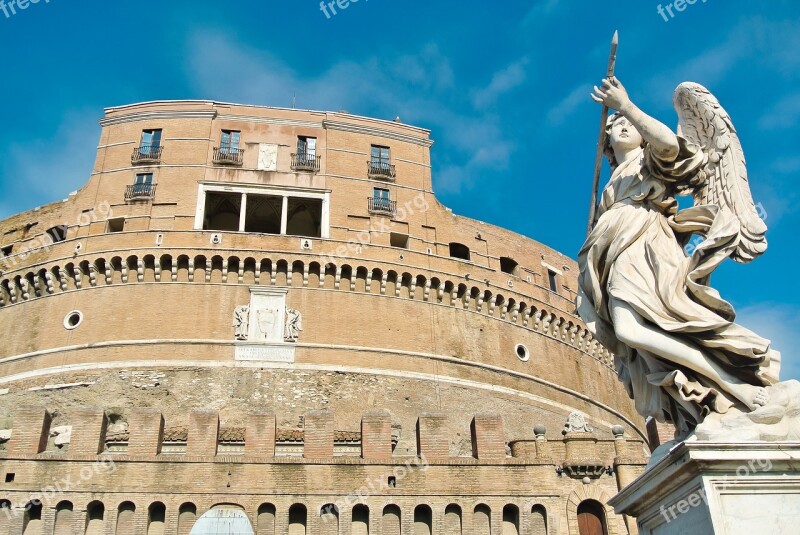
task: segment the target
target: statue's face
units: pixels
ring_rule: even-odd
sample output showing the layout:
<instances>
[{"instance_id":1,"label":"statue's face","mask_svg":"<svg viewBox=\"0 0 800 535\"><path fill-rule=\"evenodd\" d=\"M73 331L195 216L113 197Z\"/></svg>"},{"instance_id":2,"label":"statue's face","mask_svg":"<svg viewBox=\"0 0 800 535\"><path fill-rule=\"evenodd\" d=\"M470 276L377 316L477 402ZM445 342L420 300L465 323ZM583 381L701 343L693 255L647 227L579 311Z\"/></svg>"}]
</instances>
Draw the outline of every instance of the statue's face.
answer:
<instances>
[{"instance_id":1,"label":"statue's face","mask_svg":"<svg viewBox=\"0 0 800 535\"><path fill-rule=\"evenodd\" d=\"M609 141L612 147L616 150L620 149L625 150L635 149L641 146L643 142L643 138L636 128L632 125L628 119L624 117L619 117L614 122L611 127L609 135Z\"/></svg>"}]
</instances>

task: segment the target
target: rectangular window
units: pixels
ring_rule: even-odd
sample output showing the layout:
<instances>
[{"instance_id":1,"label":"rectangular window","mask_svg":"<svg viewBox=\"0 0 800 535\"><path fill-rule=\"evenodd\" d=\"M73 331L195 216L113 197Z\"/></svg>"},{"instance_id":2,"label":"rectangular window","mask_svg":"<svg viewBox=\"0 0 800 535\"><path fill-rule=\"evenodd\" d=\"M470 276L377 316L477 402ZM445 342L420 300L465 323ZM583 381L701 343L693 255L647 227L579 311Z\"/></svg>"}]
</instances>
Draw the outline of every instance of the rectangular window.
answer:
<instances>
[{"instance_id":1,"label":"rectangular window","mask_svg":"<svg viewBox=\"0 0 800 535\"><path fill-rule=\"evenodd\" d=\"M153 173L141 173L136 175L135 184L138 185L151 185L153 178Z\"/></svg>"},{"instance_id":2,"label":"rectangular window","mask_svg":"<svg viewBox=\"0 0 800 535\"><path fill-rule=\"evenodd\" d=\"M407 234L395 233L390 233L390 246L398 248L408 249L409 245L409 237Z\"/></svg>"},{"instance_id":3,"label":"rectangular window","mask_svg":"<svg viewBox=\"0 0 800 535\"><path fill-rule=\"evenodd\" d=\"M277 196L248 194L246 204L245 231L268 234L281 234L282 207L282 198Z\"/></svg>"},{"instance_id":4,"label":"rectangular window","mask_svg":"<svg viewBox=\"0 0 800 535\"><path fill-rule=\"evenodd\" d=\"M13 245L9 245L9 246L2 247L2 249L0 249L0 256L7 257L11 255L13 250Z\"/></svg>"},{"instance_id":5,"label":"rectangular window","mask_svg":"<svg viewBox=\"0 0 800 535\"><path fill-rule=\"evenodd\" d=\"M286 234L305 237L321 237L322 205L322 199L289 197L287 206L288 210L286 216L287 221Z\"/></svg>"},{"instance_id":6,"label":"rectangular window","mask_svg":"<svg viewBox=\"0 0 800 535\"><path fill-rule=\"evenodd\" d=\"M549 287L550 291L555 292L553 293L558 293L558 284L557 277L558 277L557 273L551 270L548 270L548 275Z\"/></svg>"},{"instance_id":7,"label":"rectangular window","mask_svg":"<svg viewBox=\"0 0 800 535\"><path fill-rule=\"evenodd\" d=\"M222 130L221 136L220 151L221 152L229 154L235 154L239 152L240 136L241 132L232 130Z\"/></svg>"},{"instance_id":8,"label":"rectangular window","mask_svg":"<svg viewBox=\"0 0 800 535\"><path fill-rule=\"evenodd\" d=\"M379 168L388 167L390 163L390 151L389 147L375 145L371 145L371 163L374 167Z\"/></svg>"},{"instance_id":9,"label":"rectangular window","mask_svg":"<svg viewBox=\"0 0 800 535\"><path fill-rule=\"evenodd\" d=\"M302 136L298 136L298 142L297 151L298 155L303 156L309 159L316 157L316 147L317 139L313 137Z\"/></svg>"},{"instance_id":10,"label":"rectangular window","mask_svg":"<svg viewBox=\"0 0 800 535\"><path fill-rule=\"evenodd\" d=\"M162 129L150 129L142 131L141 141L140 145L142 149L148 148L151 149L156 149L160 146L162 133Z\"/></svg>"},{"instance_id":11,"label":"rectangular window","mask_svg":"<svg viewBox=\"0 0 800 535\"><path fill-rule=\"evenodd\" d=\"M203 226L203 230L230 231L239 231L242 197L241 193L207 192L205 199L205 205Z\"/></svg>"},{"instance_id":12,"label":"rectangular window","mask_svg":"<svg viewBox=\"0 0 800 535\"><path fill-rule=\"evenodd\" d=\"M57 243L66 240L68 227L65 225L61 225L50 228L46 233L52 239L53 243Z\"/></svg>"}]
</instances>

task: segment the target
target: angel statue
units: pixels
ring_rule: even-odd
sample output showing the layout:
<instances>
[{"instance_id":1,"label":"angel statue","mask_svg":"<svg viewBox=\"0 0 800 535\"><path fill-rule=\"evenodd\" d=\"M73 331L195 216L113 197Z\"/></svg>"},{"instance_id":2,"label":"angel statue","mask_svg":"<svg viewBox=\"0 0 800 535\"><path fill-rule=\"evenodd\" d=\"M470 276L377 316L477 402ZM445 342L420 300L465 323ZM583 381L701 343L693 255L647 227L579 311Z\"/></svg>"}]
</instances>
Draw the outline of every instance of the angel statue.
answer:
<instances>
[{"instance_id":1,"label":"angel statue","mask_svg":"<svg viewBox=\"0 0 800 535\"><path fill-rule=\"evenodd\" d=\"M611 77L595 88L591 98L617 111L607 121L605 153L613 173L602 193L593 227L579 255L580 276L577 302L578 312L600 343L614 353L616 369L641 415L674 423L679 436L686 436L711 413L725 414L732 408L748 414L769 403L770 386L778 382L781 354L770 347L770 341L735 323L735 310L710 285L710 275L727 257L741 263L752 261L766 250L766 225L758 216L750 192L742 148L729 116L709 90L695 83L682 83L674 93L674 103L679 116L678 134L637 108L618 79ZM693 195L695 206L679 210L676 196ZM688 255L683 248L695 234L704 240Z\"/></svg>"}]
</instances>

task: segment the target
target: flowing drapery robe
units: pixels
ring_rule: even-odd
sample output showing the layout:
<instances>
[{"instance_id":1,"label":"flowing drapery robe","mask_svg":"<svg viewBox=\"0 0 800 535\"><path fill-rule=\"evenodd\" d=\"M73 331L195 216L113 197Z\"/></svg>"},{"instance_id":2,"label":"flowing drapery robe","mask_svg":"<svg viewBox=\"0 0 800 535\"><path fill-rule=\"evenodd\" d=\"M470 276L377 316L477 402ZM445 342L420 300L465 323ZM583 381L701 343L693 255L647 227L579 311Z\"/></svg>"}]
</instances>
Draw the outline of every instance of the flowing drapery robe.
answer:
<instances>
[{"instance_id":1,"label":"flowing drapery robe","mask_svg":"<svg viewBox=\"0 0 800 535\"><path fill-rule=\"evenodd\" d=\"M599 342L615 354L615 363L620 380L624 383L640 414L674 422L680 431L690 430L710 412L725 413L734 404L710 378L644 351L637 351L620 342L615 335L611 309L611 298L626 303L654 328L672 334L697 348L727 372L749 384L766 386L778 381L780 354L770 348L770 342L734 322L734 309L707 283L710 273L735 250L739 239L740 222L729 210L712 205L691 207L677 212L676 188L701 180L707 156L701 150L679 137L680 152L674 161L661 160L647 144L615 169L601 197L596 223L579 254L580 269L577 307L580 315ZM703 235L705 239L688 257L682 245L694 233Z\"/></svg>"}]
</instances>

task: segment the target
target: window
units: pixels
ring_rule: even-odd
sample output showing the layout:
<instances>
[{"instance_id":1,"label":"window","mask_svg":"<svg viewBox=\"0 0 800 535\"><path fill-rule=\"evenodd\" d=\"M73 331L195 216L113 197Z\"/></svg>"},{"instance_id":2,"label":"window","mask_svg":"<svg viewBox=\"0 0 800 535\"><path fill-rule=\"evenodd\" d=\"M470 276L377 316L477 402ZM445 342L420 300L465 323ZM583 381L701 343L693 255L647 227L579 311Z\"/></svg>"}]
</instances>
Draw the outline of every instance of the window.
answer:
<instances>
[{"instance_id":1,"label":"window","mask_svg":"<svg viewBox=\"0 0 800 535\"><path fill-rule=\"evenodd\" d=\"M387 213L392 214L394 211L390 196L390 192L388 189L374 188L373 191L373 196L370 202L369 211L374 212Z\"/></svg>"},{"instance_id":2,"label":"window","mask_svg":"<svg viewBox=\"0 0 800 535\"><path fill-rule=\"evenodd\" d=\"M558 293L558 288L557 273L552 270L548 270L548 276L549 288L551 292Z\"/></svg>"},{"instance_id":3,"label":"window","mask_svg":"<svg viewBox=\"0 0 800 535\"><path fill-rule=\"evenodd\" d=\"M139 147L135 148L131 159L132 163L156 162L160 160L162 147L161 146L162 129L146 129L142 131Z\"/></svg>"},{"instance_id":4,"label":"window","mask_svg":"<svg viewBox=\"0 0 800 535\"><path fill-rule=\"evenodd\" d=\"M150 129L148 130L143 130L142 133L140 146L144 153L146 148L152 150L157 149L161 146L162 129Z\"/></svg>"},{"instance_id":5,"label":"window","mask_svg":"<svg viewBox=\"0 0 800 535\"><path fill-rule=\"evenodd\" d=\"M134 183L126 188L125 199L127 201L139 199L149 199L154 197L155 191L155 187L153 184L153 173L138 173L135 177Z\"/></svg>"},{"instance_id":6,"label":"window","mask_svg":"<svg viewBox=\"0 0 800 535\"><path fill-rule=\"evenodd\" d=\"M464 245L459 243L454 242L449 244L450 257L468 261L470 260L470 251L468 247Z\"/></svg>"},{"instance_id":7,"label":"window","mask_svg":"<svg viewBox=\"0 0 800 535\"><path fill-rule=\"evenodd\" d=\"M380 168L389 165L390 161L390 151L389 147L380 146L376 145L371 145L371 163L373 167Z\"/></svg>"},{"instance_id":8,"label":"window","mask_svg":"<svg viewBox=\"0 0 800 535\"><path fill-rule=\"evenodd\" d=\"M390 245L393 247L407 249L409 248L409 236L405 234L395 233L390 233Z\"/></svg>"},{"instance_id":9,"label":"window","mask_svg":"<svg viewBox=\"0 0 800 535\"><path fill-rule=\"evenodd\" d=\"M316 145L317 139L313 137L299 136L298 141L297 151L299 156L301 155L305 156L309 158L316 158Z\"/></svg>"},{"instance_id":10,"label":"window","mask_svg":"<svg viewBox=\"0 0 800 535\"><path fill-rule=\"evenodd\" d=\"M45 233L52 239L53 243L57 243L66 240L68 227L65 225L61 225L52 227Z\"/></svg>"},{"instance_id":11,"label":"window","mask_svg":"<svg viewBox=\"0 0 800 535\"><path fill-rule=\"evenodd\" d=\"M119 218L107 219L107 224L106 233L113 233L122 232L124 229L125 217L121 217Z\"/></svg>"},{"instance_id":12,"label":"window","mask_svg":"<svg viewBox=\"0 0 800 535\"><path fill-rule=\"evenodd\" d=\"M205 197L205 204L203 230L228 231L238 231L240 226L241 203L242 195L237 193L209 192Z\"/></svg>"},{"instance_id":13,"label":"window","mask_svg":"<svg viewBox=\"0 0 800 535\"><path fill-rule=\"evenodd\" d=\"M500 259L501 271L508 274L514 275L518 275L518 263L512 259L507 257L501 257Z\"/></svg>"},{"instance_id":14,"label":"window","mask_svg":"<svg viewBox=\"0 0 800 535\"><path fill-rule=\"evenodd\" d=\"M9 245L9 246L2 247L2 249L0 249L0 256L2 256L6 257L11 255L13 250L13 245Z\"/></svg>"},{"instance_id":15,"label":"window","mask_svg":"<svg viewBox=\"0 0 800 535\"><path fill-rule=\"evenodd\" d=\"M136 175L135 184L138 185L151 185L153 180L153 173L141 173Z\"/></svg>"},{"instance_id":16,"label":"window","mask_svg":"<svg viewBox=\"0 0 800 535\"><path fill-rule=\"evenodd\" d=\"M241 131L226 130L222 130L221 136L220 151L221 153L234 154L238 153L239 149L240 137Z\"/></svg>"},{"instance_id":17,"label":"window","mask_svg":"<svg viewBox=\"0 0 800 535\"><path fill-rule=\"evenodd\" d=\"M288 211L286 215L286 230L285 234L292 235L310 237L321 237L322 199L297 198L291 197L288 200Z\"/></svg>"}]
</instances>

